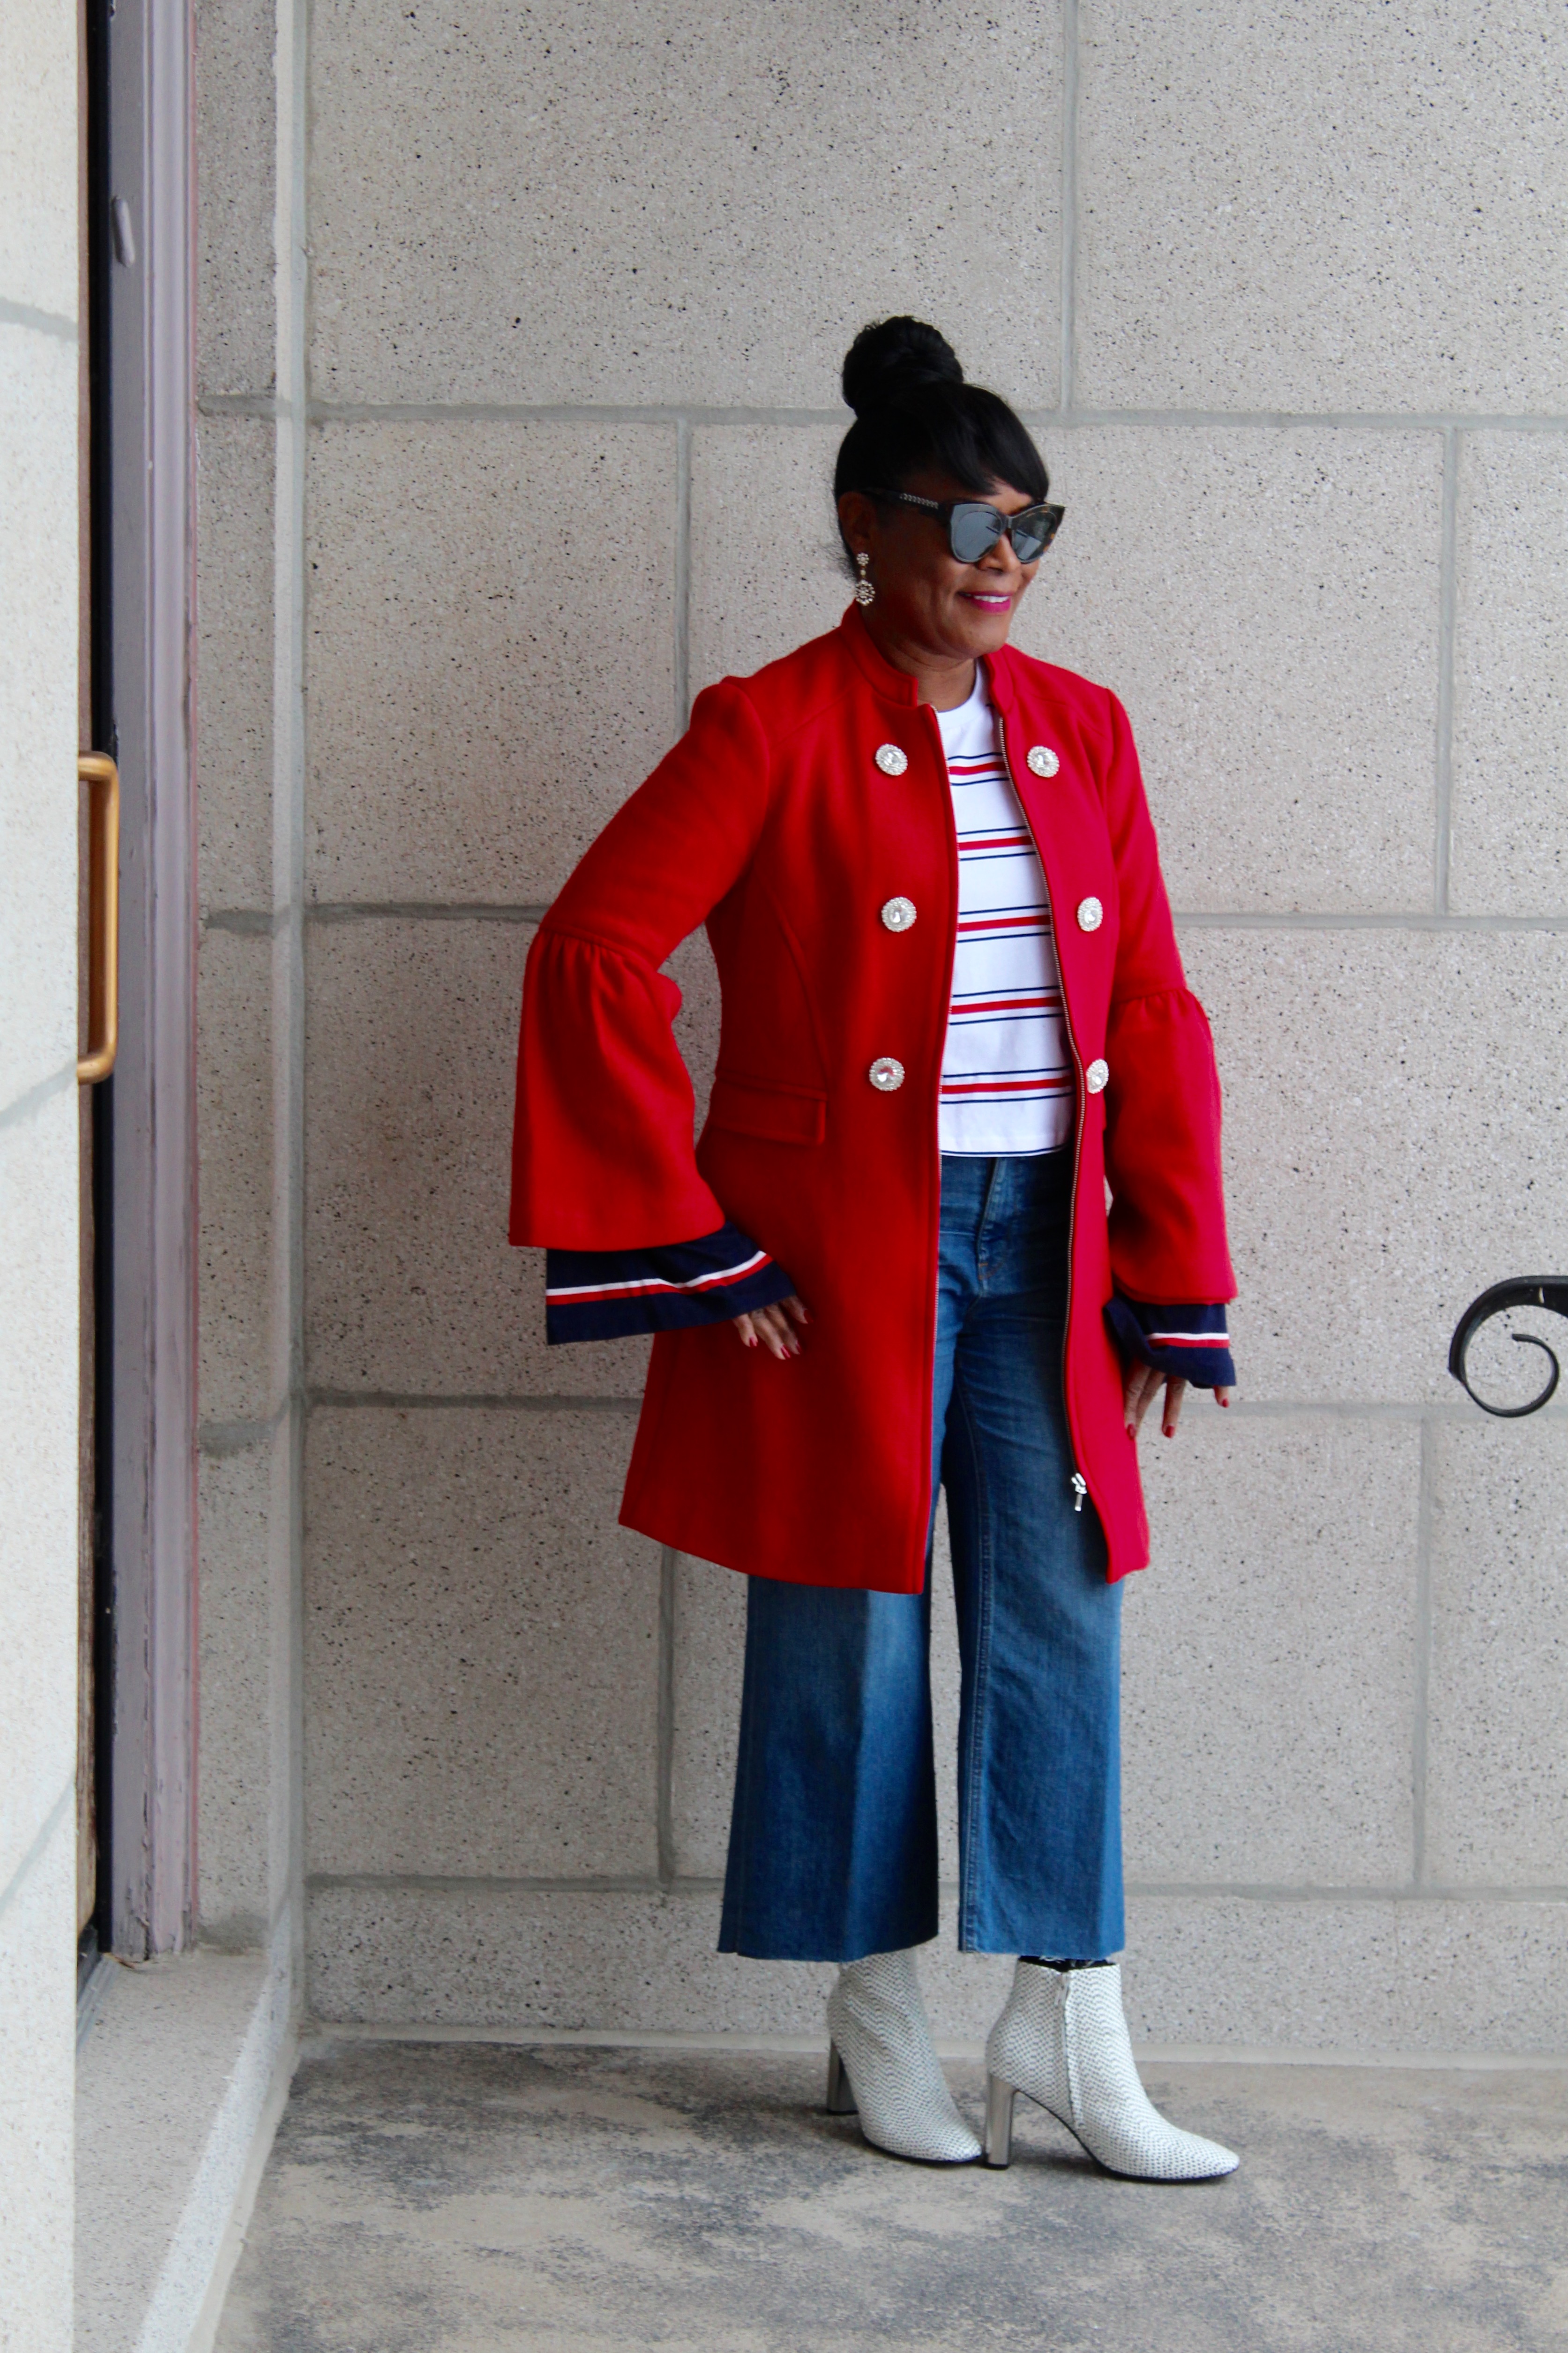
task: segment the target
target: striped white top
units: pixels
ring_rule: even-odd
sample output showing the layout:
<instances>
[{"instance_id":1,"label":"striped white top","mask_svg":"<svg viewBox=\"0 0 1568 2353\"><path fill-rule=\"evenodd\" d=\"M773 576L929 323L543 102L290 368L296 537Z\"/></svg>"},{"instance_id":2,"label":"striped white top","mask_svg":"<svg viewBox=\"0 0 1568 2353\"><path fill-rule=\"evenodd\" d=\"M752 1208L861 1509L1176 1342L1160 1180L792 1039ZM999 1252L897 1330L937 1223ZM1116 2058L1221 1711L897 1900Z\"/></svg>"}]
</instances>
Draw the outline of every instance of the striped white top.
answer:
<instances>
[{"instance_id":1,"label":"striped white top","mask_svg":"<svg viewBox=\"0 0 1568 2353\"><path fill-rule=\"evenodd\" d=\"M977 663L974 690L963 706L937 713L952 789L959 860L959 905L952 988L942 1075L939 1138L944 1155L1033 1155L1068 1145L1074 1124L1072 1076L1047 881L1018 799L1004 765L982 666Z\"/></svg>"}]
</instances>

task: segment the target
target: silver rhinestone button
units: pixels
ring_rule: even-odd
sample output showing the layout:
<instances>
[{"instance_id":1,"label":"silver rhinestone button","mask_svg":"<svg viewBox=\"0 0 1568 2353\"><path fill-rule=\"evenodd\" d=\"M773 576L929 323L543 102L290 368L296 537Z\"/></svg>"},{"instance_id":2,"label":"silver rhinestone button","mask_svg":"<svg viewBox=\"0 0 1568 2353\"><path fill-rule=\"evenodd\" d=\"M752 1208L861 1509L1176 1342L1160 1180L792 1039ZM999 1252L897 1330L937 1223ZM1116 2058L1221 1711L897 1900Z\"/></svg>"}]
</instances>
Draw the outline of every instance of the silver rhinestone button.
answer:
<instances>
[{"instance_id":1,"label":"silver rhinestone button","mask_svg":"<svg viewBox=\"0 0 1568 2353\"><path fill-rule=\"evenodd\" d=\"M881 923L891 932L900 933L909 929L916 922L917 911L913 902L908 897L895 896L884 903L879 912Z\"/></svg>"},{"instance_id":2,"label":"silver rhinestone button","mask_svg":"<svg viewBox=\"0 0 1568 2353\"><path fill-rule=\"evenodd\" d=\"M1044 777L1048 777L1056 775L1059 768L1059 760L1056 753L1047 746L1037 744L1028 751L1026 757L1027 765L1035 775Z\"/></svg>"},{"instance_id":3,"label":"silver rhinestone button","mask_svg":"<svg viewBox=\"0 0 1568 2353\"><path fill-rule=\"evenodd\" d=\"M875 762L879 770L888 776L901 776L908 768L908 755L900 745L889 743L879 747L875 754Z\"/></svg>"},{"instance_id":4,"label":"silver rhinestone button","mask_svg":"<svg viewBox=\"0 0 1568 2353\"><path fill-rule=\"evenodd\" d=\"M904 1066L895 1058L882 1057L873 1062L868 1074L871 1084L880 1092L893 1092L902 1086L905 1077Z\"/></svg>"},{"instance_id":5,"label":"silver rhinestone button","mask_svg":"<svg viewBox=\"0 0 1568 2353\"><path fill-rule=\"evenodd\" d=\"M1091 932L1099 928L1103 919L1103 907L1099 898L1091 895L1085 898L1079 903L1076 913L1077 921L1080 929L1086 932Z\"/></svg>"},{"instance_id":6,"label":"silver rhinestone button","mask_svg":"<svg viewBox=\"0 0 1568 2353\"><path fill-rule=\"evenodd\" d=\"M1096 1094L1102 1091L1108 1083L1110 1074L1108 1063L1104 1060L1097 1059L1089 1064L1085 1072L1085 1086L1089 1093Z\"/></svg>"}]
</instances>

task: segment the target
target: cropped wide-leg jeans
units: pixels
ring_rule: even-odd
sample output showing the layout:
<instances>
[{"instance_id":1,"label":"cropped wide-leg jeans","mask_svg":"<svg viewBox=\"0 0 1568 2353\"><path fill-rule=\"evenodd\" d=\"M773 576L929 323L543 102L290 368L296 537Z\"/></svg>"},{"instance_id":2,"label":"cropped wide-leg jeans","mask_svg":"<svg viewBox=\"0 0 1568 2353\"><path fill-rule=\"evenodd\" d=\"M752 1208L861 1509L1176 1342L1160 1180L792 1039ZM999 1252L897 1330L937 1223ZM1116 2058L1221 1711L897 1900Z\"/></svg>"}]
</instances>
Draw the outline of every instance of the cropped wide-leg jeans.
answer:
<instances>
[{"instance_id":1,"label":"cropped wide-leg jeans","mask_svg":"<svg viewBox=\"0 0 1568 2353\"><path fill-rule=\"evenodd\" d=\"M1121 1586L1107 1583L1105 1542L1091 1504L1079 1502L1062 1394L1072 1152L1027 1158L942 1157L931 1484L946 1490L960 1655L958 1946L966 1950L1089 1960L1109 1957L1123 1945L1119 1737ZM719 1949L761 1957L843 1962L924 1942L938 1933L938 1831L930 1681L931 1544L923 1591L909 1596L750 1579L738 1762Z\"/></svg>"}]
</instances>

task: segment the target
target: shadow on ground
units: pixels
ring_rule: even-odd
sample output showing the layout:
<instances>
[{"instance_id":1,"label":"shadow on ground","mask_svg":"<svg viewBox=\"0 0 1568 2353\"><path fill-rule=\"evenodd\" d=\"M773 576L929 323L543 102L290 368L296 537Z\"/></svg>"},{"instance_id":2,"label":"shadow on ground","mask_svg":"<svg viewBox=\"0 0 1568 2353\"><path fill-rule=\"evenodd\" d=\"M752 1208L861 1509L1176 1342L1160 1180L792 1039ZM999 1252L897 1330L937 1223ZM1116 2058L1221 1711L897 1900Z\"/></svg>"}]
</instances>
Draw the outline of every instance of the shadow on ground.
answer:
<instances>
[{"instance_id":1,"label":"shadow on ground","mask_svg":"<svg viewBox=\"0 0 1568 2353\"><path fill-rule=\"evenodd\" d=\"M1043 2113L1021 2104L1011 2170L928 2170L868 2151L853 2122L822 2113L822 2063L804 2057L359 2042L324 2038L306 2046L219 2328L216 2353L618 2353L656 2346L692 2353L859 2353L859 2348L1031 2348L1033 2353L1502 2353L1568 2344L1568 2079L1560 2073L1183 2065L1146 2069L1152 2095L1179 2121L1243 2151L1242 2171L1218 2183L1173 2188L1111 2180ZM977 2068L949 2067L963 2104L978 2123L983 2083Z\"/></svg>"}]
</instances>

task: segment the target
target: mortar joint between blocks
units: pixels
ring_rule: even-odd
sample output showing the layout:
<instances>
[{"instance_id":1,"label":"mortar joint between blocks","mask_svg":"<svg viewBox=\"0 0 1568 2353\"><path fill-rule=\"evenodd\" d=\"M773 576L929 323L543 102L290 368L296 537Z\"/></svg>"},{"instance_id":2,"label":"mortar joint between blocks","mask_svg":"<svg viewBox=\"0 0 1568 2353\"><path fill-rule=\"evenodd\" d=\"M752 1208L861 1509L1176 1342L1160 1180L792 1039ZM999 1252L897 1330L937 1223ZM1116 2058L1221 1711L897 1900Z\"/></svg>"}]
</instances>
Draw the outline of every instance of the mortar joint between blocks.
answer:
<instances>
[{"instance_id":1,"label":"mortar joint between blocks","mask_svg":"<svg viewBox=\"0 0 1568 2353\"><path fill-rule=\"evenodd\" d=\"M1457 617L1457 542L1458 487L1461 451L1460 429L1452 424L1445 429L1443 439L1437 693L1435 759L1434 913L1442 917L1449 913L1452 831L1452 770Z\"/></svg>"},{"instance_id":2,"label":"mortar joint between blocks","mask_svg":"<svg viewBox=\"0 0 1568 2353\"><path fill-rule=\"evenodd\" d=\"M657 1645L656 1814L658 1887L668 1893L679 1876L673 1814L673 1769L675 1734L675 1624L679 1556L672 1546L661 1546Z\"/></svg>"},{"instance_id":3,"label":"mortar joint between blocks","mask_svg":"<svg viewBox=\"0 0 1568 2353\"><path fill-rule=\"evenodd\" d=\"M1412 1885L1417 1892L1426 1889L1428 1877L1428 1716L1432 1641L1432 1561L1436 1481L1436 1458L1441 1415L1429 1409L1421 1419L1414 1623L1411 1777L1412 1808Z\"/></svg>"},{"instance_id":4,"label":"mortar joint between blocks","mask_svg":"<svg viewBox=\"0 0 1568 2353\"><path fill-rule=\"evenodd\" d=\"M1079 30L1078 0L1063 0L1063 103L1061 138L1060 231L1060 375L1058 403L1064 417L1072 411L1076 391L1076 302L1078 132L1079 73Z\"/></svg>"},{"instance_id":5,"label":"mortar joint between blocks","mask_svg":"<svg viewBox=\"0 0 1568 2353\"><path fill-rule=\"evenodd\" d=\"M691 498L691 425L683 414L676 422L676 514L673 657L676 735L683 733L689 723L690 702L689 663Z\"/></svg>"}]
</instances>

